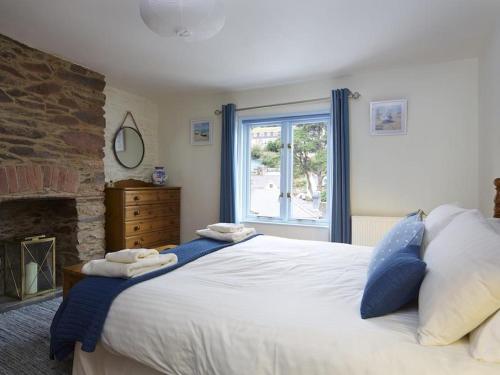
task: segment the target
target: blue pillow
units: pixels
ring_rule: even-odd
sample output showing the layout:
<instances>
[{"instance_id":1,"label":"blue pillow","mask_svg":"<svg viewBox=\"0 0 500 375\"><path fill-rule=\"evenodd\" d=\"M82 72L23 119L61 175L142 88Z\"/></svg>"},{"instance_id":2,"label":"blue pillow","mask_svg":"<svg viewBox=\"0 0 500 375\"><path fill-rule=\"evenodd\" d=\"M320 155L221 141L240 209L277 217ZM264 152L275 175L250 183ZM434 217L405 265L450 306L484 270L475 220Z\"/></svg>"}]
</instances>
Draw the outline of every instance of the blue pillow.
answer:
<instances>
[{"instance_id":1,"label":"blue pillow","mask_svg":"<svg viewBox=\"0 0 500 375\"><path fill-rule=\"evenodd\" d=\"M420 251L424 230L424 225L419 215L411 215L397 223L375 248L368 270L368 278L363 295L360 312L363 319L385 315L394 312L417 297L426 269L426 265L420 258Z\"/></svg>"}]
</instances>

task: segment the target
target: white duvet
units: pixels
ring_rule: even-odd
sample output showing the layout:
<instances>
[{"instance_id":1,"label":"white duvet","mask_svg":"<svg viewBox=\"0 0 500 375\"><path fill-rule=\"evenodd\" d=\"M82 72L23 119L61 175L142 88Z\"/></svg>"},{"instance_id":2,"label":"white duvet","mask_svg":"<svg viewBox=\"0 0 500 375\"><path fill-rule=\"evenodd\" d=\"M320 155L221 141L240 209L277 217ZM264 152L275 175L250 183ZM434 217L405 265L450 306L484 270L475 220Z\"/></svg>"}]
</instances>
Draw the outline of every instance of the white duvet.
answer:
<instances>
[{"instance_id":1,"label":"white duvet","mask_svg":"<svg viewBox=\"0 0 500 375\"><path fill-rule=\"evenodd\" d=\"M131 358L161 372L172 374L277 374L284 375L307 374L496 374L500 374L500 366L477 361L470 356L466 339L445 347L425 347L418 344L416 338L418 316L415 307L385 317L362 320L358 314L371 248L311 241L300 241L260 235L253 239L210 254L168 274L137 285L121 293L113 303L103 330L102 342L108 350Z\"/></svg>"}]
</instances>

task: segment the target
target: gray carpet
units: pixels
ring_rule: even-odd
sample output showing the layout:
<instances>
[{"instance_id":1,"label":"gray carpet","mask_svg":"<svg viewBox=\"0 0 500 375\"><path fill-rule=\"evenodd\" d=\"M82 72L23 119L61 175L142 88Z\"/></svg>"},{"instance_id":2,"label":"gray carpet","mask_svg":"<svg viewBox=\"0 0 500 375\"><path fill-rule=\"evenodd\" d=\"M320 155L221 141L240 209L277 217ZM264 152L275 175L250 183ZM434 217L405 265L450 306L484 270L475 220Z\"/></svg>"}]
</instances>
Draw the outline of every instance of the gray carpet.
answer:
<instances>
[{"instance_id":1,"label":"gray carpet","mask_svg":"<svg viewBox=\"0 0 500 375\"><path fill-rule=\"evenodd\" d=\"M52 319L58 307L62 301L62 298L56 298L51 300L13 310L0 314L0 374L4 375L37 374L71 374L72 361L58 362L49 359L49 330Z\"/></svg>"}]
</instances>

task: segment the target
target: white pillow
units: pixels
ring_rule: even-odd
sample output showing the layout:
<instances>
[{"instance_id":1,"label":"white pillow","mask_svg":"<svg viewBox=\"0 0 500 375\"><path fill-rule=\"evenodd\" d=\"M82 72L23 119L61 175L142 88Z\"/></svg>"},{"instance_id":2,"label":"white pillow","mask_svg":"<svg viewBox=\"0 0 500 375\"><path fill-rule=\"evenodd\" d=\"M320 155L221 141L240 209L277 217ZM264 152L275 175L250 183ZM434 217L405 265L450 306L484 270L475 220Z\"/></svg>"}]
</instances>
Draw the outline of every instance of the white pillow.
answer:
<instances>
[{"instance_id":1,"label":"white pillow","mask_svg":"<svg viewBox=\"0 0 500 375\"><path fill-rule=\"evenodd\" d=\"M473 357L480 360L500 363L500 311L497 312L470 334L470 351Z\"/></svg>"},{"instance_id":2,"label":"white pillow","mask_svg":"<svg viewBox=\"0 0 500 375\"><path fill-rule=\"evenodd\" d=\"M456 204L444 204L433 209L424 220L425 229L422 248L424 252L430 242L458 215L462 213L468 211L461 207Z\"/></svg>"},{"instance_id":3,"label":"white pillow","mask_svg":"<svg viewBox=\"0 0 500 375\"><path fill-rule=\"evenodd\" d=\"M423 259L427 266L427 273L422 283L419 295L419 311L420 325L418 329L419 342L424 345L447 345L461 338L479 325L494 312L500 308L500 236L493 230L491 226L477 210L470 210L457 216L430 242Z\"/></svg>"}]
</instances>

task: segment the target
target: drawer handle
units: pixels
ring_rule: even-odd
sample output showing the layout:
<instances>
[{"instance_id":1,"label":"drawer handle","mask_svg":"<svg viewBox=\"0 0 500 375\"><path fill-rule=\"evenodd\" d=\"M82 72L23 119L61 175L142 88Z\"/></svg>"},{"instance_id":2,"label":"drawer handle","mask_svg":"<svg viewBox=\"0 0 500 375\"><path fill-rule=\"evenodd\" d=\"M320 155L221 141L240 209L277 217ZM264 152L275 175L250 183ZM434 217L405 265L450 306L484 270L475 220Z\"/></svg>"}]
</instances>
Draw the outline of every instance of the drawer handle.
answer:
<instances>
[{"instance_id":1,"label":"drawer handle","mask_svg":"<svg viewBox=\"0 0 500 375\"><path fill-rule=\"evenodd\" d=\"M134 246L142 246L142 241L138 240L137 239L134 243Z\"/></svg>"},{"instance_id":2,"label":"drawer handle","mask_svg":"<svg viewBox=\"0 0 500 375\"><path fill-rule=\"evenodd\" d=\"M140 215L140 210L136 210L135 212L134 210L134 215L136 216Z\"/></svg>"},{"instance_id":3,"label":"drawer handle","mask_svg":"<svg viewBox=\"0 0 500 375\"><path fill-rule=\"evenodd\" d=\"M138 196L134 196L133 200L134 198L134 201L136 201L140 200L140 197Z\"/></svg>"},{"instance_id":4,"label":"drawer handle","mask_svg":"<svg viewBox=\"0 0 500 375\"><path fill-rule=\"evenodd\" d=\"M140 226L138 225L134 227L134 231L139 231L140 230Z\"/></svg>"}]
</instances>

